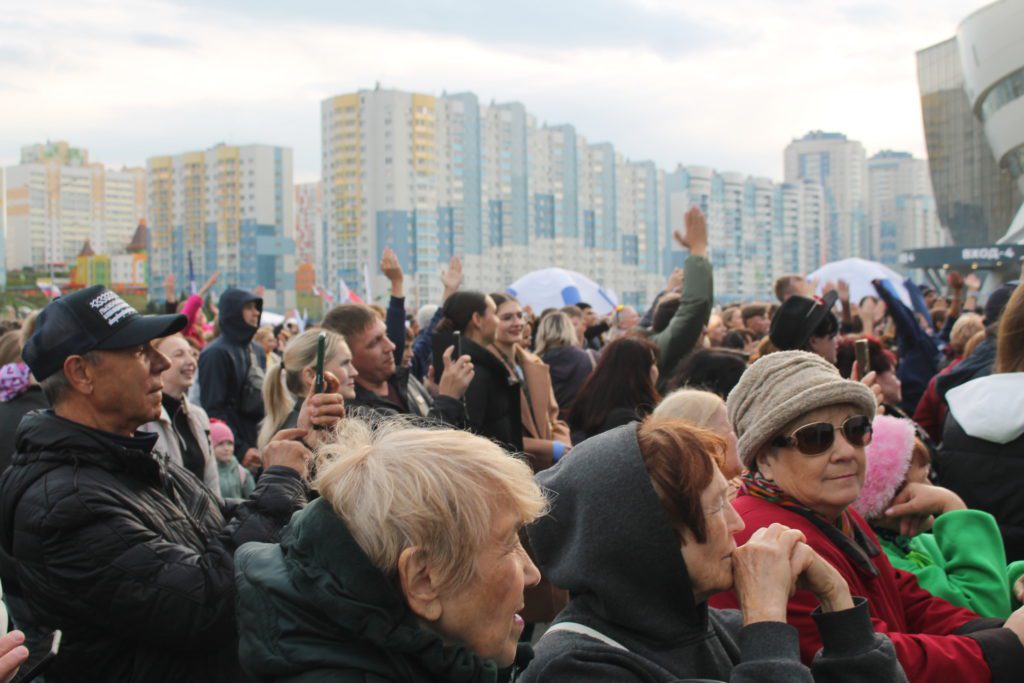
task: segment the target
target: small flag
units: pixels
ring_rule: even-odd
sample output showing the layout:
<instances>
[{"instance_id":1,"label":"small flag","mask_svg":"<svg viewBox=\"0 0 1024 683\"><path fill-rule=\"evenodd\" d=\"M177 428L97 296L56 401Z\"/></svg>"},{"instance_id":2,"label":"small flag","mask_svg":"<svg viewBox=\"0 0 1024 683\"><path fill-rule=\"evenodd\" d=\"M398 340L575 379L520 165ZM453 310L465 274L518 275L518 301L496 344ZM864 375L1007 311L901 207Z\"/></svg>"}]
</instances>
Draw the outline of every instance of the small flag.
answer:
<instances>
[{"instance_id":1,"label":"small flag","mask_svg":"<svg viewBox=\"0 0 1024 683\"><path fill-rule=\"evenodd\" d=\"M363 300L354 292L348 288L344 279L339 277L339 281L338 285L339 291L339 303L349 302L362 304Z\"/></svg>"},{"instance_id":2,"label":"small flag","mask_svg":"<svg viewBox=\"0 0 1024 683\"><path fill-rule=\"evenodd\" d=\"M368 263L363 263L363 273L365 296L366 301L373 303L373 296L371 287L370 272Z\"/></svg>"},{"instance_id":3,"label":"small flag","mask_svg":"<svg viewBox=\"0 0 1024 683\"><path fill-rule=\"evenodd\" d=\"M52 299L62 295L61 291L57 285L50 281L37 281L37 285L44 294Z\"/></svg>"},{"instance_id":4,"label":"small flag","mask_svg":"<svg viewBox=\"0 0 1024 683\"><path fill-rule=\"evenodd\" d=\"M188 250L188 270L190 293L192 295L196 295L198 290L195 277L193 265L192 252Z\"/></svg>"},{"instance_id":5,"label":"small flag","mask_svg":"<svg viewBox=\"0 0 1024 683\"><path fill-rule=\"evenodd\" d=\"M323 301L329 305L333 305L334 299L332 295L326 290L314 284L312 290L315 295L320 297Z\"/></svg>"}]
</instances>

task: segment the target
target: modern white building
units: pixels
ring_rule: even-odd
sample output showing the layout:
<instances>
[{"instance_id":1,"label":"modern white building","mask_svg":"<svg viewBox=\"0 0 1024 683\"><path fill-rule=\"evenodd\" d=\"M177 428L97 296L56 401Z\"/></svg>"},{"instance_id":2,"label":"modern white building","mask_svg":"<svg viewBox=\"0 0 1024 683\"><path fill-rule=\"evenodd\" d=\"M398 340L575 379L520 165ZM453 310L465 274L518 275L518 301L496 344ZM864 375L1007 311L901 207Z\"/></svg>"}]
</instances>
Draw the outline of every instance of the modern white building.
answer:
<instances>
[{"instance_id":1,"label":"modern white building","mask_svg":"<svg viewBox=\"0 0 1024 683\"><path fill-rule=\"evenodd\" d=\"M231 286L249 289L264 286L264 305L266 309L284 310L295 306L294 191L291 148L266 145L232 146L221 144L209 149L148 158L146 173L146 188L150 269L150 298L162 300L164 277L173 273L181 290L187 286L190 253L195 276L199 284L215 271L220 271L219 290Z\"/></svg>"},{"instance_id":2,"label":"modern white building","mask_svg":"<svg viewBox=\"0 0 1024 683\"><path fill-rule=\"evenodd\" d=\"M931 188L927 161L914 158L910 153L885 150L876 154L867 161L871 239L876 259L894 269L900 270L899 252L911 249L944 246L950 242L939 220L936 204Z\"/></svg>"},{"instance_id":3,"label":"modern white building","mask_svg":"<svg viewBox=\"0 0 1024 683\"><path fill-rule=\"evenodd\" d=\"M867 220L866 154L863 145L839 133L812 131L803 137L792 141L786 148L784 158L784 175L786 183L807 179L820 183L825 190L826 224L822 242L821 261L826 262L850 257L873 258L874 252Z\"/></svg>"},{"instance_id":4,"label":"modern white building","mask_svg":"<svg viewBox=\"0 0 1024 683\"><path fill-rule=\"evenodd\" d=\"M142 168L108 169L98 163L90 163L87 149L70 147L66 141L25 146L21 152L21 163L6 168L5 190L1 198L7 223L6 264L8 269L62 267L73 262L87 239L97 253L120 253L130 241L139 221L145 214L145 172Z\"/></svg>"}]
</instances>

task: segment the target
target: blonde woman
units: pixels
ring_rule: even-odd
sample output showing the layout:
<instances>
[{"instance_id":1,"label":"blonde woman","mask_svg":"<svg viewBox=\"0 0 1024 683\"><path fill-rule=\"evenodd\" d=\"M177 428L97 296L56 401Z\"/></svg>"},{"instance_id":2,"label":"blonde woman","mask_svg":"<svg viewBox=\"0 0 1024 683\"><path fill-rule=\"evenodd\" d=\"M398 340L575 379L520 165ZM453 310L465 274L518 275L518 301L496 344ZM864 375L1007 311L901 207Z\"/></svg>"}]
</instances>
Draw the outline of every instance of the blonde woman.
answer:
<instances>
[{"instance_id":1,"label":"blonde woman","mask_svg":"<svg viewBox=\"0 0 1024 683\"><path fill-rule=\"evenodd\" d=\"M535 354L549 366L551 381L557 403L560 408L560 418L565 419L568 414L568 409L575 399L580 389L593 370L595 365L591 355L581 348L572 321L568 315L560 311L556 311L544 316L539 322L535 350Z\"/></svg>"},{"instance_id":2,"label":"blonde woman","mask_svg":"<svg viewBox=\"0 0 1024 683\"><path fill-rule=\"evenodd\" d=\"M724 439L725 443L724 459L721 468L723 475L730 480L742 474L743 468L737 449L737 437L729 421L725 402L717 394L707 391L685 388L674 391L663 399L653 412L653 416L662 419L681 419L713 432Z\"/></svg>"},{"instance_id":3,"label":"blonde woman","mask_svg":"<svg viewBox=\"0 0 1024 683\"><path fill-rule=\"evenodd\" d=\"M249 543L237 551L236 564L240 661L254 679L282 681L379 681L483 683L509 679L495 670L518 665L524 589L539 582L540 574L520 543L520 528L544 514L548 505L527 464L489 440L461 430L412 428L405 420L393 418L374 425L350 417L319 450L314 486L321 496L293 517L279 544Z\"/></svg>"},{"instance_id":4,"label":"blonde woman","mask_svg":"<svg viewBox=\"0 0 1024 683\"><path fill-rule=\"evenodd\" d=\"M283 429L313 425L331 425L344 415L344 399L355 399L354 379L358 374L351 361L351 353L343 337L336 333L320 329L310 329L292 339L286 348L280 363L267 370L263 386L265 417L261 425L258 443L260 450L270 441L274 434ZM325 391L312 397L313 405L305 406L314 388L318 336L323 332L326 336L324 363ZM303 412L309 414L309 419L304 419Z\"/></svg>"}]
</instances>

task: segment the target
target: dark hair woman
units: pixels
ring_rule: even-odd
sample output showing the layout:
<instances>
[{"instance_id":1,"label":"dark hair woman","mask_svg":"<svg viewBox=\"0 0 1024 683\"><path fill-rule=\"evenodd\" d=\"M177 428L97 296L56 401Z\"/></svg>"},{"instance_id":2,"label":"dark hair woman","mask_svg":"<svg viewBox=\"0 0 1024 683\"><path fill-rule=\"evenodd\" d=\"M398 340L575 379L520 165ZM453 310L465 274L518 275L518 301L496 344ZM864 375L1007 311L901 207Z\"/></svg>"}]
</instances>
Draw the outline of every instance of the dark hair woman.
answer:
<instances>
[{"instance_id":1,"label":"dark hair woman","mask_svg":"<svg viewBox=\"0 0 1024 683\"><path fill-rule=\"evenodd\" d=\"M657 360L658 348L654 343L640 337L627 337L616 340L605 347L594 371L582 387L570 410L569 421L574 445L592 436L636 420L640 420L650 413L661 399L656 387L658 378Z\"/></svg>"},{"instance_id":2,"label":"dark hair woman","mask_svg":"<svg viewBox=\"0 0 1024 683\"><path fill-rule=\"evenodd\" d=\"M479 435L495 440L506 448L515 452L523 451L523 428L521 418L519 382L513 381L505 364L488 347L494 344L498 328L497 306L491 296L477 291L458 291L450 296L443 305L441 319L435 330L433 341L435 363L434 372L435 380L440 379L441 369L437 364L443 350L454 344L454 334L460 333L461 354L470 356L474 369L474 376L465 394L465 401L469 429Z\"/></svg>"},{"instance_id":3,"label":"dark hair woman","mask_svg":"<svg viewBox=\"0 0 1024 683\"><path fill-rule=\"evenodd\" d=\"M724 399L736 384L747 367L747 362L743 355L735 351L720 349L701 349L691 353L681 361L668 385L670 390L686 387L711 391Z\"/></svg>"}]
</instances>

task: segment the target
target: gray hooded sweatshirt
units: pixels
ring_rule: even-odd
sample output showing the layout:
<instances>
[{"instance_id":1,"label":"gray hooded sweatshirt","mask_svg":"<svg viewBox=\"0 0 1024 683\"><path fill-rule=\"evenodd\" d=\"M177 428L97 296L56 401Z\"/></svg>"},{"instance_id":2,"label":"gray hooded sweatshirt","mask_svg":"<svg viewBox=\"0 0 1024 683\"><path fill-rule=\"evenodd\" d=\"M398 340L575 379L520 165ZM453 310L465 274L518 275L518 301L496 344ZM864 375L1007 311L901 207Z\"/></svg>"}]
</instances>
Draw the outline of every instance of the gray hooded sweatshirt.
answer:
<instances>
[{"instance_id":1,"label":"gray hooded sweatshirt","mask_svg":"<svg viewBox=\"0 0 1024 683\"><path fill-rule=\"evenodd\" d=\"M598 435L573 448L556 466L537 475L537 482L551 493L552 510L528 528L529 540L542 574L570 592L571 600L536 646L536 657L520 679L528 683L674 682L703 680L756 682L843 681L906 681L890 641L872 629L866 601L856 597L854 609L815 616L824 646L810 669L801 663L797 630L782 622L763 622L744 627L740 611L709 609L706 603L696 604L679 542L657 497L639 452L635 423ZM555 625L567 622L595 630L597 635L561 630Z\"/></svg>"}]
</instances>

